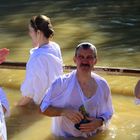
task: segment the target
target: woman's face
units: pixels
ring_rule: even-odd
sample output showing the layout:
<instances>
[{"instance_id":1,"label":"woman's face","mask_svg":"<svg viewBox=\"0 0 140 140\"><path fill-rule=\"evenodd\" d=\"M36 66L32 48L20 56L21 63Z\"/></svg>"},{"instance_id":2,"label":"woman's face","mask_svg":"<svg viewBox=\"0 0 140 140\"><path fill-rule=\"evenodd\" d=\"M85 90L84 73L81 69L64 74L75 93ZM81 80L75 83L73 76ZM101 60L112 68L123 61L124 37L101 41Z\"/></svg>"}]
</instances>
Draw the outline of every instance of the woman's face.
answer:
<instances>
[{"instance_id":1,"label":"woman's face","mask_svg":"<svg viewBox=\"0 0 140 140\"><path fill-rule=\"evenodd\" d=\"M37 47L38 45L37 37L37 33L34 29L34 27L33 29L29 23L28 29L29 27L29 36L31 37L32 41L32 43L33 47Z\"/></svg>"}]
</instances>

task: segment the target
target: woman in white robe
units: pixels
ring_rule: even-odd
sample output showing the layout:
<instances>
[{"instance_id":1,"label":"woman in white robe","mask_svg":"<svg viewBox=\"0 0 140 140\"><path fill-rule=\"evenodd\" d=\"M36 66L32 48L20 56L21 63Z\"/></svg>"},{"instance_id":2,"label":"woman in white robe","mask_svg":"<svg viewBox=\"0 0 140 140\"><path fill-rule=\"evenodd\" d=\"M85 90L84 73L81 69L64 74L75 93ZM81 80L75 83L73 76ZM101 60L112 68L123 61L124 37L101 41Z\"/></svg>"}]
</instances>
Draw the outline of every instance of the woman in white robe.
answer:
<instances>
[{"instance_id":1,"label":"woman in white robe","mask_svg":"<svg viewBox=\"0 0 140 140\"><path fill-rule=\"evenodd\" d=\"M58 44L52 41L51 40L52 37L54 33L51 22L49 18L43 15L38 15L40 16L35 16L30 20L29 27L29 34L32 39L32 42L34 47L30 52L30 57L27 63L26 68L26 76L24 81L21 86L22 97L20 101L18 103L19 106L23 106L26 105L32 101L33 101L37 104L40 104L45 92L49 87L54 80L63 73L63 69L62 65L63 63L60 48Z\"/></svg>"}]
</instances>

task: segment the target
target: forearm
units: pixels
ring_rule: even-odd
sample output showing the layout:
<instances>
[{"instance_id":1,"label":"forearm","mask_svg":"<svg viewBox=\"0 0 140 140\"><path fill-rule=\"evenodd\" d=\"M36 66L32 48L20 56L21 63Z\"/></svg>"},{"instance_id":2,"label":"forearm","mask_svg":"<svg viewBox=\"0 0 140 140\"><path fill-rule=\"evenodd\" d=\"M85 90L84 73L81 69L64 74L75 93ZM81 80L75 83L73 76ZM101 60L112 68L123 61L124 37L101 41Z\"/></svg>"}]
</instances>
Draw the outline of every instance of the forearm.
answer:
<instances>
[{"instance_id":1,"label":"forearm","mask_svg":"<svg viewBox=\"0 0 140 140\"><path fill-rule=\"evenodd\" d=\"M80 122L84 117L83 116L79 111L65 108L61 108L50 106L43 112L40 110L41 113L47 116L52 117L63 116L70 120L75 124Z\"/></svg>"},{"instance_id":2,"label":"forearm","mask_svg":"<svg viewBox=\"0 0 140 140\"><path fill-rule=\"evenodd\" d=\"M64 111L64 110L65 109L56 107L50 106L43 112L40 110L41 113L47 116L51 117L62 116Z\"/></svg>"}]
</instances>

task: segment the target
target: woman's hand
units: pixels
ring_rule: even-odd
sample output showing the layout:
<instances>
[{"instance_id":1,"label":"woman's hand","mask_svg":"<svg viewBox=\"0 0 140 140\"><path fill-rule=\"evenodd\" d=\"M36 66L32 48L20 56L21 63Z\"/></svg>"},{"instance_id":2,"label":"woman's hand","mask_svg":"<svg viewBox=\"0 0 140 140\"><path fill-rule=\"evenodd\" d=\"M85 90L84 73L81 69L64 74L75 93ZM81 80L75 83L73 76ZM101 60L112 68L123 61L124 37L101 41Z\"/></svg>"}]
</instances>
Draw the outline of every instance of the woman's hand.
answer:
<instances>
[{"instance_id":1,"label":"woman's hand","mask_svg":"<svg viewBox=\"0 0 140 140\"><path fill-rule=\"evenodd\" d=\"M1 48L3 49L0 49L0 64L5 61L7 56L8 56L9 52L9 49L5 48Z\"/></svg>"}]
</instances>

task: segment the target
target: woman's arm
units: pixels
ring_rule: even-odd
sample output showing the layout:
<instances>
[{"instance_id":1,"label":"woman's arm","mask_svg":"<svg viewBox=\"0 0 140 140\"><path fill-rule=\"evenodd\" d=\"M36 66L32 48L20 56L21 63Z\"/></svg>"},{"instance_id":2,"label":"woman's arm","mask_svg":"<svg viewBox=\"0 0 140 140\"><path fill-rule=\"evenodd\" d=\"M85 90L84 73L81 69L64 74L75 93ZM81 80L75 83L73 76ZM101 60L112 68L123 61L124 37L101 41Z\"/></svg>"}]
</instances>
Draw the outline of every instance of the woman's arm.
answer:
<instances>
[{"instance_id":1,"label":"woman's arm","mask_svg":"<svg viewBox=\"0 0 140 140\"><path fill-rule=\"evenodd\" d=\"M139 80L136 85L134 90L134 94L136 98L140 99L140 80Z\"/></svg>"}]
</instances>

